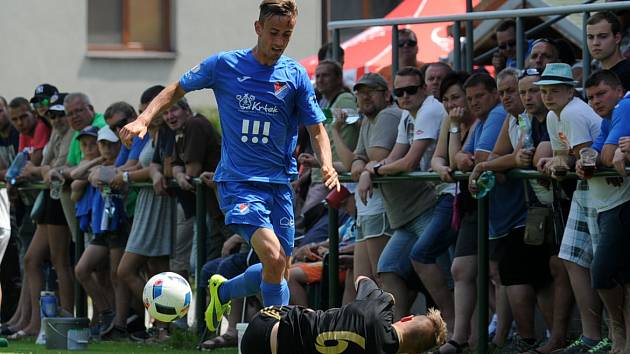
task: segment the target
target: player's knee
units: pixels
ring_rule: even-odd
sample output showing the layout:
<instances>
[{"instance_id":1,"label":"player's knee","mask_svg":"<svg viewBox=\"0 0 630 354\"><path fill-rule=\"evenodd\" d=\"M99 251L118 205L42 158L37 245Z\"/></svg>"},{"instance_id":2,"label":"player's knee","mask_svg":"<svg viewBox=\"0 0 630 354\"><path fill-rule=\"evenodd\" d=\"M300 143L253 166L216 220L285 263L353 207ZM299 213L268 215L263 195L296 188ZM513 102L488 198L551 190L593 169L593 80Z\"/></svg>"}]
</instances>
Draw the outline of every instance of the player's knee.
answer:
<instances>
[{"instance_id":1,"label":"player's knee","mask_svg":"<svg viewBox=\"0 0 630 354\"><path fill-rule=\"evenodd\" d=\"M286 267L286 261L284 256L279 251L276 256L272 254L265 257L260 261L263 263L263 267L269 271L275 274L284 274Z\"/></svg>"}]
</instances>

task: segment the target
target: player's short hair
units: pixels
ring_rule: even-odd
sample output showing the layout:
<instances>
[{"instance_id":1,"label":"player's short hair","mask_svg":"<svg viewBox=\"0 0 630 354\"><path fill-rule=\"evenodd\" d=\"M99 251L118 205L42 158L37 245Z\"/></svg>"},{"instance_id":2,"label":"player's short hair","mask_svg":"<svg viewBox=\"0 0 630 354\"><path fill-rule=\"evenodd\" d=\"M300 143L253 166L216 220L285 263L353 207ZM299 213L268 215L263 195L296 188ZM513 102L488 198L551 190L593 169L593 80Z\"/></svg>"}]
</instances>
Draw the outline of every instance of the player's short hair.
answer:
<instances>
[{"instance_id":1,"label":"player's short hair","mask_svg":"<svg viewBox=\"0 0 630 354\"><path fill-rule=\"evenodd\" d=\"M584 89L596 86L603 82L613 88L623 88L622 84L619 78L613 71L609 70L599 70L589 76L584 85Z\"/></svg>"},{"instance_id":2,"label":"player's short hair","mask_svg":"<svg viewBox=\"0 0 630 354\"><path fill-rule=\"evenodd\" d=\"M263 0L259 7L260 11L259 16L259 21L263 21L273 16L284 16L297 17L298 13L298 9L295 0Z\"/></svg>"},{"instance_id":3,"label":"player's short hair","mask_svg":"<svg viewBox=\"0 0 630 354\"><path fill-rule=\"evenodd\" d=\"M483 85L486 90L490 92L495 92L497 89L495 80L488 74L479 72L473 74L468 78L464 84L464 89L465 89L479 85Z\"/></svg>"},{"instance_id":4,"label":"player's short hair","mask_svg":"<svg viewBox=\"0 0 630 354\"><path fill-rule=\"evenodd\" d=\"M594 25L602 21L608 22L611 26L611 30L614 36L621 31L621 24L619 18L613 12L608 11L604 12L600 12L596 13L590 17L587 21L586 25Z\"/></svg>"}]
</instances>

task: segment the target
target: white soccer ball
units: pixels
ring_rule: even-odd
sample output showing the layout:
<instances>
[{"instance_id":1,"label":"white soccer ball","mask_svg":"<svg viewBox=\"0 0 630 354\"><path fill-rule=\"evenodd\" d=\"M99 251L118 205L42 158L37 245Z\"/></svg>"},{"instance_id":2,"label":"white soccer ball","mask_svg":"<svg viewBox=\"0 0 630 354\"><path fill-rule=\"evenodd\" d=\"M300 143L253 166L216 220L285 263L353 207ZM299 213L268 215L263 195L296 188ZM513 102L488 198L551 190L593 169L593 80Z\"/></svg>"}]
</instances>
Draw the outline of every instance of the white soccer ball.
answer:
<instances>
[{"instance_id":1,"label":"white soccer ball","mask_svg":"<svg viewBox=\"0 0 630 354\"><path fill-rule=\"evenodd\" d=\"M171 322L183 317L187 314L191 302L192 294L190 285L183 277L176 273L170 272L164 272L154 276L146 283L143 293L143 302L150 315L157 320L164 322Z\"/></svg>"}]
</instances>

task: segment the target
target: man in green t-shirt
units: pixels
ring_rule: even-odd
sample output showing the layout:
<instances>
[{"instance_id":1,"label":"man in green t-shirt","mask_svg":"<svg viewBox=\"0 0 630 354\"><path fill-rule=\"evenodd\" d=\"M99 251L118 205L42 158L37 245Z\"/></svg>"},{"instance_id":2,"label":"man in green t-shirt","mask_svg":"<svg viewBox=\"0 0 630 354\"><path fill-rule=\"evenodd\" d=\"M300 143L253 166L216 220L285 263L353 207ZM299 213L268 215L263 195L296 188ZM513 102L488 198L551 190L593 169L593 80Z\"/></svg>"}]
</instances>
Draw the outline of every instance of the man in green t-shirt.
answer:
<instances>
[{"instance_id":1,"label":"man in green t-shirt","mask_svg":"<svg viewBox=\"0 0 630 354\"><path fill-rule=\"evenodd\" d=\"M83 157L80 151L77 136L81 130L90 125L100 128L106 125L106 122L103 115L99 113L95 113L94 109L90 102L88 96L82 93L70 93L64 101L64 104L67 115L70 120L70 127L75 131L72 138L66 164L71 167L78 165Z\"/></svg>"}]
</instances>

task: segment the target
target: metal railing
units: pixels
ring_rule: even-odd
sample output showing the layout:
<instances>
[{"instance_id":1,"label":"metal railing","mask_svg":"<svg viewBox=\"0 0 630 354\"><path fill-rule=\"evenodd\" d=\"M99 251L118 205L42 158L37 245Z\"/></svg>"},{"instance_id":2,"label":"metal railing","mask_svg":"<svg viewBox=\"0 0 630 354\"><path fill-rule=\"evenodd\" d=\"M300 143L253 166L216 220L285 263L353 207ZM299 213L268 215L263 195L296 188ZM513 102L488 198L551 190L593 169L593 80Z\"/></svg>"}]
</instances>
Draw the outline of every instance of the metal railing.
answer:
<instances>
[{"instance_id":1,"label":"metal railing","mask_svg":"<svg viewBox=\"0 0 630 354\"><path fill-rule=\"evenodd\" d=\"M478 201L478 303L479 313L488 313L488 238L480 236L488 234L487 197ZM329 268L328 303L330 307L339 307L339 253L338 214L336 209L328 208L329 224L328 228L329 236ZM200 197L205 195L210 189L197 178L193 178L193 182L196 189L196 209L195 222L197 227L196 240L197 244L196 261L196 277L201 276L202 268L206 261L205 242L207 237L206 218L206 198ZM397 175L375 178L374 183L390 183L402 180L408 180L439 181L439 174L431 172L411 172ZM205 329L204 312L206 304L206 287L199 287L199 282L195 279L196 294L195 309L198 335L203 335ZM87 295L79 283L75 281L75 314L79 317L87 317L88 312ZM485 352L488 338L486 316L479 316L479 352ZM546 177L537 171L514 169L507 173L508 177L529 179ZM84 234L77 224L75 246L75 263L79 260L84 250ZM40 190L49 188L45 183L31 183L26 185L19 186L19 190ZM619 176L616 171L609 169L596 172L594 177ZM152 184L147 182L136 182L128 184L131 188L153 188ZM468 179L470 173L455 172L452 177L458 181L464 181ZM340 175L341 182L353 182L348 174ZM566 178L578 178L574 173L568 172ZM169 187L180 188L175 182L171 181ZM625 170L630 174L630 167Z\"/></svg>"},{"instance_id":2,"label":"metal railing","mask_svg":"<svg viewBox=\"0 0 630 354\"><path fill-rule=\"evenodd\" d=\"M333 54L335 58L340 58L340 54L337 49L340 44L340 31L344 29L378 26L392 26L392 42L397 43L398 34L397 30L398 26L408 24L438 23L443 22L453 22L454 62L454 70L461 70L465 67L468 72L472 69L473 55L472 21L479 21L491 19L498 19L515 18L518 30L516 31L517 67L522 70L524 63L524 55L526 48L526 35L522 21L524 17L536 17L554 15L562 15L576 13L584 13L584 18L582 26L584 39L582 44L584 80L588 77L591 59L586 44L586 21L591 12L630 9L630 2L601 3L572 5L556 7L532 8L509 10L474 12L453 15L399 18L391 19L374 19L330 21L327 28L333 32ZM462 64L461 29L462 20L467 22L465 51ZM392 78L398 70L397 50L392 50Z\"/></svg>"},{"instance_id":3,"label":"metal railing","mask_svg":"<svg viewBox=\"0 0 630 354\"><path fill-rule=\"evenodd\" d=\"M478 220L477 227L478 244L477 265L478 269L477 280L478 337L477 352L486 354L489 339L488 332L488 317L480 314L489 314L489 295L488 291L489 278L488 227L489 223L488 218L488 196L478 200L477 209L477 216ZM330 257L329 276L329 306L334 307L339 306L339 274L338 261L339 251L338 247L339 237L337 226L338 222L338 210L329 207L328 211L329 223L329 253ZM372 183L390 183L403 180L428 181L440 181L439 174L432 172L410 172L402 174L375 178ZM534 170L512 169L505 174L510 178L531 179L544 178L548 177ZM614 169L604 169L594 174L594 177L607 177L620 176ZM471 173L454 172L452 177L458 181L467 181ZM341 182L353 182L347 173L339 177ZM565 178L570 179L576 179L577 175L569 171ZM626 172L630 174L630 167L626 167Z\"/></svg>"}]
</instances>

